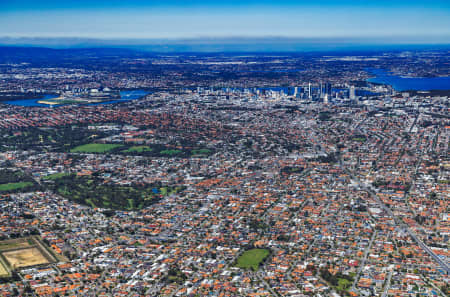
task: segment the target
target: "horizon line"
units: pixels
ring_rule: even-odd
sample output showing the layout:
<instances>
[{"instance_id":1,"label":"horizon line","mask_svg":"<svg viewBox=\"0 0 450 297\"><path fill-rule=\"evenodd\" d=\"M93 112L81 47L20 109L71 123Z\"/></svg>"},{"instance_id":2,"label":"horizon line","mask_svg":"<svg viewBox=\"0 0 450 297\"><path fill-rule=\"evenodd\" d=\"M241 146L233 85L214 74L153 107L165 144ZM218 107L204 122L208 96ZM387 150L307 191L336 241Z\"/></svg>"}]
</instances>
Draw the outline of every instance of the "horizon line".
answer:
<instances>
[{"instance_id":1,"label":"horizon line","mask_svg":"<svg viewBox=\"0 0 450 297\"><path fill-rule=\"evenodd\" d=\"M118 37L114 38L60 37L0 37L0 47L44 48L55 49L89 49L110 48L136 50L144 52L165 53L200 52L206 53L231 52L245 52L249 53L264 52L307 52L330 51L361 50L375 50L394 49L398 50L402 47L409 49L413 47L436 49L440 50L450 48L450 36L443 38L437 36L425 38L421 36L397 36L357 37L353 36L343 37L290 37L274 35L270 36L229 36L225 37L211 36L175 38L124 38Z\"/></svg>"},{"instance_id":2,"label":"horizon line","mask_svg":"<svg viewBox=\"0 0 450 297\"><path fill-rule=\"evenodd\" d=\"M423 39L421 40L438 38L447 39L444 43L450 43L450 34L429 34L425 35L405 34L392 34L390 35L383 35L361 36L357 35L321 36L311 36L275 35L227 35L219 36L205 35L182 37L126 37L122 36L114 37L109 37L81 36L77 35L69 36L45 36L41 35L37 36L25 35L20 36L0 35L0 41L5 39L12 40L21 40L25 39L34 40L86 40L109 41L180 41L203 40L268 40L272 39L277 40L290 40L294 41L307 40L390 40L396 38L414 40Z\"/></svg>"}]
</instances>

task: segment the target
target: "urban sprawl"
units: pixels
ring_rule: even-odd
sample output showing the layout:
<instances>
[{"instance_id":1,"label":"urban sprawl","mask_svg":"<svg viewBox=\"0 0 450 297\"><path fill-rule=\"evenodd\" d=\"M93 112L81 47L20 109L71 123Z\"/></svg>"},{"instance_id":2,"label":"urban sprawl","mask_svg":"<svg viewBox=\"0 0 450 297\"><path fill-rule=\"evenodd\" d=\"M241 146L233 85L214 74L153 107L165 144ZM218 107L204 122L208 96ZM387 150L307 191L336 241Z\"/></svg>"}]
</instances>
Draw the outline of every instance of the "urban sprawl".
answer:
<instances>
[{"instance_id":1,"label":"urban sprawl","mask_svg":"<svg viewBox=\"0 0 450 297\"><path fill-rule=\"evenodd\" d=\"M369 55L231 56L195 56L119 57L56 66L34 61L11 61L0 64L0 97L9 102L0 105L0 296L382 296L449 296L450 174L449 142L450 130L448 91L395 90L391 85L367 82L372 67L387 69L399 76L447 75L448 68L433 66L448 63L448 53L422 52L394 52ZM41 94L68 95L113 92L132 89L146 90L148 94L139 99L111 104L76 104L72 101L55 107L22 106L9 100L33 95L35 100L41 100Z\"/></svg>"}]
</instances>

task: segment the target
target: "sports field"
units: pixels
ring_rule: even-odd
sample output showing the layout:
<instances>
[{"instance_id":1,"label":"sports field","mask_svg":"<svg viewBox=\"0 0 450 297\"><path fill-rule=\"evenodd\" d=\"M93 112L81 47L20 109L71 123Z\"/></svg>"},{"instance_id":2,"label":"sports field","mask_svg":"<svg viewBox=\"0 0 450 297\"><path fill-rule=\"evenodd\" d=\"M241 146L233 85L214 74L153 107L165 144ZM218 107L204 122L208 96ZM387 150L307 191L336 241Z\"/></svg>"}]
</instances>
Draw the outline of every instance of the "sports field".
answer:
<instances>
[{"instance_id":1,"label":"sports field","mask_svg":"<svg viewBox=\"0 0 450 297\"><path fill-rule=\"evenodd\" d=\"M258 270L259 266L263 261L270 254L269 250L265 249L252 249L246 251L238 258L236 266L242 268L246 269L251 268L255 271Z\"/></svg>"},{"instance_id":2,"label":"sports field","mask_svg":"<svg viewBox=\"0 0 450 297\"><path fill-rule=\"evenodd\" d=\"M123 145L118 144L107 144L91 143L89 144L81 145L74 148L69 151L72 153L105 153Z\"/></svg>"},{"instance_id":3,"label":"sports field","mask_svg":"<svg viewBox=\"0 0 450 297\"><path fill-rule=\"evenodd\" d=\"M13 183L1 184L0 187L0 192L3 191L10 191L25 188L33 185L33 183L31 182L16 182L18 183Z\"/></svg>"},{"instance_id":4,"label":"sports field","mask_svg":"<svg viewBox=\"0 0 450 297\"><path fill-rule=\"evenodd\" d=\"M41 179L46 180L55 180L60 178L66 176L72 175L72 173L66 172L60 172L62 173L57 173L45 176Z\"/></svg>"},{"instance_id":5,"label":"sports field","mask_svg":"<svg viewBox=\"0 0 450 297\"><path fill-rule=\"evenodd\" d=\"M149 152L153 151L152 148L151 148L147 146L133 146L127 149L122 152L129 153L136 153Z\"/></svg>"},{"instance_id":6,"label":"sports field","mask_svg":"<svg viewBox=\"0 0 450 297\"><path fill-rule=\"evenodd\" d=\"M33 247L31 248L23 249L5 252L4 251L3 255L6 259L12 268L18 268L31 266L50 263L48 261L40 251L37 247Z\"/></svg>"}]
</instances>

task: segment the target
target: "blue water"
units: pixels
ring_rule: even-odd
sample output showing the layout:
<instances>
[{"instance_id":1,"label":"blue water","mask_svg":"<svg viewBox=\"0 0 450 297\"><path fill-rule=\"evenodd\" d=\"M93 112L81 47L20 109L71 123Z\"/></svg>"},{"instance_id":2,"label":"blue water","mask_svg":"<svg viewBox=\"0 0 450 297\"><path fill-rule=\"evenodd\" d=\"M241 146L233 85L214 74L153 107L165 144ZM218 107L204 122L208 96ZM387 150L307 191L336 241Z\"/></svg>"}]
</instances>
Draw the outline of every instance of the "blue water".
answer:
<instances>
[{"instance_id":1,"label":"blue water","mask_svg":"<svg viewBox=\"0 0 450 297\"><path fill-rule=\"evenodd\" d=\"M374 78L369 78L367 82L370 82L391 85L396 91L417 90L416 91L422 90L424 91L433 90L450 90L450 77L416 78L395 76L386 71L382 69L367 69L372 74L377 76Z\"/></svg>"},{"instance_id":2,"label":"blue water","mask_svg":"<svg viewBox=\"0 0 450 297\"><path fill-rule=\"evenodd\" d=\"M42 98L40 99L29 99L15 100L0 102L3 103L4 103L12 105L20 106L39 107L48 107L48 105L38 103L38 101L48 99L58 98L58 95L46 95Z\"/></svg>"},{"instance_id":3,"label":"blue water","mask_svg":"<svg viewBox=\"0 0 450 297\"><path fill-rule=\"evenodd\" d=\"M151 92L149 92L142 90L133 90L131 91L122 91L120 92L121 96L121 99L114 100L97 103L89 104L92 105L96 105L109 104L123 102L139 99L150 93Z\"/></svg>"},{"instance_id":4,"label":"blue water","mask_svg":"<svg viewBox=\"0 0 450 297\"><path fill-rule=\"evenodd\" d=\"M88 105L113 104L112 103L124 102L139 99L150 93L143 90L133 90L131 91L120 91L121 99L107 101L99 103L95 103L87 104ZM37 103L41 100L56 98L59 96L55 95L45 95L44 98L38 99L29 99L17 100L7 101L1 102L11 105L21 106L28 107L49 107L49 105Z\"/></svg>"}]
</instances>

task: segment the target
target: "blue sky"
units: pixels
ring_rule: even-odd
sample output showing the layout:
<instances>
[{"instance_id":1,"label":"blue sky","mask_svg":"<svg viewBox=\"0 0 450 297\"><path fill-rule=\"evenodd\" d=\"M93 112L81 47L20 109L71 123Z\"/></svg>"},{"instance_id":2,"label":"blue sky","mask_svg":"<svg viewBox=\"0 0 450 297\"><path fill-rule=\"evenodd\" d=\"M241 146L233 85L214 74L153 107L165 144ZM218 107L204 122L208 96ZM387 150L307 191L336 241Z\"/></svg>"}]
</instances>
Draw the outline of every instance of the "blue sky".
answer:
<instances>
[{"instance_id":1,"label":"blue sky","mask_svg":"<svg viewBox=\"0 0 450 297\"><path fill-rule=\"evenodd\" d=\"M344 0L293 1L243 0L214 1L200 0L187 1L175 0L111 0L107 1L83 0L27 0L23 1L9 0L0 0L0 36L19 37L78 37L101 38L181 38L254 36L258 37L271 36L298 37L370 37L421 36L426 41L427 37L442 37L443 42L450 43L450 0L409 1L365 0L354 1Z\"/></svg>"}]
</instances>

